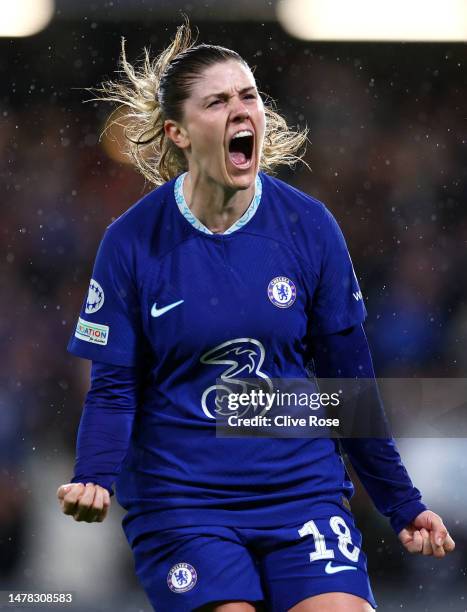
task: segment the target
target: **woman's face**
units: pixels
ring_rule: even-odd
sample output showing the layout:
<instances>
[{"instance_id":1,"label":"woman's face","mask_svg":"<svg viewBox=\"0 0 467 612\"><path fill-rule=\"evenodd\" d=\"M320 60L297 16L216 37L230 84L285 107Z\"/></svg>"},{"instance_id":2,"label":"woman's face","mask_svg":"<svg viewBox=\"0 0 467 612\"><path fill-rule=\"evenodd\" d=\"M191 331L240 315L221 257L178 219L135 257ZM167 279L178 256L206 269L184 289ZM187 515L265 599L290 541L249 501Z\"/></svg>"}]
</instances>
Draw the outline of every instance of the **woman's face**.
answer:
<instances>
[{"instance_id":1,"label":"woman's face","mask_svg":"<svg viewBox=\"0 0 467 612\"><path fill-rule=\"evenodd\" d=\"M190 96L184 103L182 120L178 126L177 139L171 139L186 152L190 171L231 189L246 189L252 185L258 171L265 129L265 114L262 100L258 93L253 75L249 69L236 60L227 60L210 66L194 81Z\"/></svg>"}]
</instances>

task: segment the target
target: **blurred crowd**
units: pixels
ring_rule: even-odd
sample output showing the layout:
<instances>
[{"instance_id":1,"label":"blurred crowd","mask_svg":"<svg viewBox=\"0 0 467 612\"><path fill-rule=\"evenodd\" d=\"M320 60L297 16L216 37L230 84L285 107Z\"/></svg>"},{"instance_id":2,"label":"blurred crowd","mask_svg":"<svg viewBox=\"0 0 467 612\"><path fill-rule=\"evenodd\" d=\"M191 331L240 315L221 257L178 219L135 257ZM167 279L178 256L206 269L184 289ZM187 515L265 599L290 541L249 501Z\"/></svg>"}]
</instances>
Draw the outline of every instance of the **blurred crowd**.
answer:
<instances>
[{"instance_id":1,"label":"blurred crowd","mask_svg":"<svg viewBox=\"0 0 467 612\"><path fill-rule=\"evenodd\" d=\"M467 52L459 47L382 46L377 52L371 45L313 45L291 41L274 26L272 37L262 27L249 24L249 37L223 36L213 27L201 38L234 46L255 66L260 88L278 100L278 107L292 124L310 127L307 165L280 171L277 175L326 203L337 218L346 237L369 314L366 326L378 377L464 377L467 364L467 285L465 278L467 235L467 210L465 206L467 80L463 71ZM41 57L58 62L50 56L65 48L65 33L52 31L49 37L21 43L15 51L2 41L5 53L1 61L9 65L10 86L0 96L0 146L2 255L0 263L2 302L0 333L2 360L0 403L0 585L15 579L33 545L30 501L36 485L27 466L37 461L71 468L76 432L88 378L88 364L65 353L87 287L95 253L106 226L151 188L129 165L111 159L99 141L108 109L81 101L90 96L71 87L96 85L116 68L119 35L129 31L121 25L87 47L73 27L68 57L64 54L56 75L39 62ZM409 562L393 540L381 541L389 533L360 490L356 497L355 511L368 524L365 531L372 572L384 582L385 575L403 577ZM167 32L150 36L135 25L129 40L136 56L148 42L158 49L167 43ZM453 512L451 519L457 522L457 536L467 542L466 518ZM464 553L451 568L453 582L466 558ZM457 469L455 456L446 470Z\"/></svg>"}]
</instances>

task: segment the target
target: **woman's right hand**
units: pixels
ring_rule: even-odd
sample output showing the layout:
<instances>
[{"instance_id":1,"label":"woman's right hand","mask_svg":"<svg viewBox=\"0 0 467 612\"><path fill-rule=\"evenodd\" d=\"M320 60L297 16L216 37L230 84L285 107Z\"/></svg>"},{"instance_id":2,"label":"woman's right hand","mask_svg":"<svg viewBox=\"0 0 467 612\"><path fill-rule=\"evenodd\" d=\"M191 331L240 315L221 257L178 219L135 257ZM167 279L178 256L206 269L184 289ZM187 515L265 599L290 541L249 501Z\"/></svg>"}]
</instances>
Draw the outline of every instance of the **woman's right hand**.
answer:
<instances>
[{"instance_id":1,"label":"woman's right hand","mask_svg":"<svg viewBox=\"0 0 467 612\"><path fill-rule=\"evenodd\" d=\"M63 514L70 515L77 521L94 522L101 522L106 518L110 504L110 495L107 489L92 483L86 483L86 485L79 483L69 483L60 486L57 491L57 495Z\"/></svg>"}]
</instances>

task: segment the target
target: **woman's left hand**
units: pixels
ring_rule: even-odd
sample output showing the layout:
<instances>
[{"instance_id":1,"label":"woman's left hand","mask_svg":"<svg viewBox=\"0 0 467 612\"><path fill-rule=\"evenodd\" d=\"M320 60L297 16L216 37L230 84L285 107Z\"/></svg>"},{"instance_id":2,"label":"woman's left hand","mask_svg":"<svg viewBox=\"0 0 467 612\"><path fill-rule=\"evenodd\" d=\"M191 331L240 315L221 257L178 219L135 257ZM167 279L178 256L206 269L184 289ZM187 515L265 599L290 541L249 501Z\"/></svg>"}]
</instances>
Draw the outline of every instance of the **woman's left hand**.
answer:
<instances>
[{"instance_id":1,"label":"woman's left hand","mask_svg":"<svg viewBox=\"0 0 467 612\"><path fill-rule=\"evenodd\" d=\"M440 516L431 511L427 510L420 514L397 535L399 539L408 552L413 553L420 553L428 556L433 555L438 558L442 558L448 553L453 551L455 547L454 541L449 534Z\"/></svg>"}]
</instances>

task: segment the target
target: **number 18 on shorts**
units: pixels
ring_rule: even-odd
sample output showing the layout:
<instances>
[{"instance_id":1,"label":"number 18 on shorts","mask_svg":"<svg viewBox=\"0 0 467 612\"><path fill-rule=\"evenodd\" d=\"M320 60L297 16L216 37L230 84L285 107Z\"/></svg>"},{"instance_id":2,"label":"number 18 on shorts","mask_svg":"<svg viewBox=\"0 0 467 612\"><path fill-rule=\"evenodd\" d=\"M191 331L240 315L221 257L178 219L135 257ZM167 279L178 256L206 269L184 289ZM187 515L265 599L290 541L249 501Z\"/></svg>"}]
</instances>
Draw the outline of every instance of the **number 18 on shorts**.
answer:
<instances>
[{"instance_id":1,"label":"number 18 on shorts","mask_svg":"<svg viewBox=\"0 0 467 612\"><path fill-rule=\"evenodd\" d=\"M330 592L343 592L358 596L368 601L372 606L376 607L367 572L366 556L361 549L362 540L360 532L355 526L351 515L345 516L336 513L328 518L309 520L297 529L299 538L295 545L281 547L265 556L263 563L263 569L270 609L276 612L285 612L302 600L312 596Z\"/></svg>"}]
</instances>

